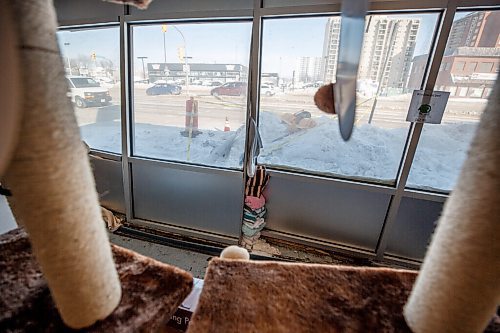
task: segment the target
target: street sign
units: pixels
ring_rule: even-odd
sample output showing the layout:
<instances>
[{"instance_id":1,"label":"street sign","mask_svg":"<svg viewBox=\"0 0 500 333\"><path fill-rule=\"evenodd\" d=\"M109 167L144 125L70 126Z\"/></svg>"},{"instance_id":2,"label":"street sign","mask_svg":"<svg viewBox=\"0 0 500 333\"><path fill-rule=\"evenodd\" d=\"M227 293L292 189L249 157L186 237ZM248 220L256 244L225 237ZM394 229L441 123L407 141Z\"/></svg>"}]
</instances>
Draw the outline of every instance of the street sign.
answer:
<instances>
[{"instance_id":1,"label":"street sign","mask_svg":"<svg viewBox=\"0 0 500 333\"><path fill-rule=\"evenodd\" d=\"M406 121L413 122L428 123L437 124L441 123L444 112L450 93L451 92L439 91L434 91L430 93L426 93L422 90L414 90L407 116ZM423 101L424 96L431 98L424 104Z\"/></svg>"},{"instance_id":2,"label":"street sign","mask_svg":"<svg viewBox=\"0 0 500 333\"><path fill-rule=\"evenodd\" d=\"M185 64L184 66L183 64L183 72L188 73L190 73L190 65Z\"/></svg>"}]
</instances>

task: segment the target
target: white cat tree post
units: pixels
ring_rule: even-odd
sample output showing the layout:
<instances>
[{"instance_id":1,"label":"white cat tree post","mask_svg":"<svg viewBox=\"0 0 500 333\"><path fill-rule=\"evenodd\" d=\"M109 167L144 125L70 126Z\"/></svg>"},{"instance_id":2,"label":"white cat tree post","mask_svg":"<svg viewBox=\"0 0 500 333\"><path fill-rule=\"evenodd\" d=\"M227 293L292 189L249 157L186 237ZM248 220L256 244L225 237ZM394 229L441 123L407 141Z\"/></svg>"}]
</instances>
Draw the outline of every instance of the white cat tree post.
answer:
<instances>
[{"instance_id":1,"label":"white cat tree post","mask_svg":"<svg viewBox=\"0 0 500 333\"><path fill-rule=\"evenodd\" d=\"M415 333L430 333L441 332L466 333L483 332L500 302L500 79L496 84L478 127L466 161L461 171L457 185L446 203L436 231L413 290L405 309L405 317L408 324Z\"/></svg>"},{"instance_id":2,"label":"white cat tree post","mask_svg":"<svg viewBox=\"0 0 500 333\"><path fill-rule=\"evenodd\" d=\"M1 0L2 16L11 23L6 27L18 37L15 42L19 59L18 72L21 78L3 78L23 83L22 92L19 85L13 88L18 95L18 110L2 109L2 113L16 112L22 116L17 133L17 145L4 174L0 174L1 180L13 193L10 203L17 222L27 229L34 253L46 279L54 300L64 322L72 328L82 328L108 316L119 304L121 297L121 288L101 214L93 177L86 151L81 141L75 115L70 101L67 96L68 87L56 37L57 24L52 0L33 0L13 1Z\"/></svg>"}]
</instances>

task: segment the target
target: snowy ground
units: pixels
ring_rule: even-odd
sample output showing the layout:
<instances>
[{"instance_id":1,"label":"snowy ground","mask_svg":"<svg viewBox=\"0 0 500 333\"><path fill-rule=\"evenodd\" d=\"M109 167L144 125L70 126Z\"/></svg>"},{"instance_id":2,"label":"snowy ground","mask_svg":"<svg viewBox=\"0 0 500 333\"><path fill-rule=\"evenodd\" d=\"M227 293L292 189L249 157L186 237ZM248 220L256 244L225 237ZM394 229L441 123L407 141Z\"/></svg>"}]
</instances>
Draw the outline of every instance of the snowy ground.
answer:
<instances>
[{"instance_id":1,"label":"snowy ground","mask_svg":"<svg viewBox=\"0 0 500 333\"><path fill-rule=\"evenodd\" d=\"M264 147L259 158L260 163L316 173L388 183L392 183L396 177L408 131L407 128L383 128L367 124L357 126L350 141L346 142L342 141L339 134L337 119L333 116L323 116L315 118L317 126L291 133L278 115L270 112L261 112L260 131L263 139ZM232 168L242 168L245 129L241 127L233 131L205 130L199 135L191 139L181 135L181 127L135 123L135 155L177 161L187 161L198 164ZM453 124L425 125L408 181L408 185L413 187L444 190L452 190L476 126L473 122ZM110 120L81 126L82 135L89 145L104 150L115 151L121 142L119 120Z\"/></svg>"}]
</instances>

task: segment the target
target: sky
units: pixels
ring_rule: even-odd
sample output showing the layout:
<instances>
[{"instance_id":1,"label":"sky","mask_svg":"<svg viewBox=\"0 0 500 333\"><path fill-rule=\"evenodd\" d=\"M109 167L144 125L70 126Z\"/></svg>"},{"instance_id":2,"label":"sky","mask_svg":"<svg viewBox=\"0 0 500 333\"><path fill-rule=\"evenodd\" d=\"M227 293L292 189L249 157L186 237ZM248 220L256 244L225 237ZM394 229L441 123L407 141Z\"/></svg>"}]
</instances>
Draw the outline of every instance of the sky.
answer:
<instances>
[{"instance_id":1,"label":"sky","mask_svg":"<svg viewBox=\"0 0 500 333\"><path fill-rule=\"evenodd\" d=\"M167 24L167 31L163 34L161 24L133 26L133 55L136 75L142 75L142 63L137 57L146 56L145 62L163 62L165 57L164 46L164 37L167 62L178 62L178 48L185 46L191 63L236 63L248 66L249 59L252 25L251 21L240 21L221 23L203 23ZM322 56L325 27L329 17L307 17L305 18L280 18L264 19L263 26L262 53L262 72L278 72L280 76L291 77L298 57L308 56L317 57ZM117 26L92 30L72 31L65 30L58 33L60 45L65 57L75 58L80 55L89 56L94 51L99 59L108 59L119 65L119 30ZM421 18L421 23L417 37L415 55L428 53L438 17L436 13L408 15L394 15L390 17L407 18ZM459 13L455 19L466 14Z\"/></svg>"}]
</instances>

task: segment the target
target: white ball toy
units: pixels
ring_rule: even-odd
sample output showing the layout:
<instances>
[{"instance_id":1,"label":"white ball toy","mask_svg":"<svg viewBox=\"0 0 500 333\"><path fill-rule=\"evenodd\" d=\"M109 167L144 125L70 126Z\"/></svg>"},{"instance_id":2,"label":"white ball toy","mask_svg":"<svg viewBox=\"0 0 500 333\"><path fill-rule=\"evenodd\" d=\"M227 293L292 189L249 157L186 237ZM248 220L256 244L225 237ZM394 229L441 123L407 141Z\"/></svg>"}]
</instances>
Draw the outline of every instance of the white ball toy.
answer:
<instances>
[{"instance_id":1,"label":"white ball toy","mask_svg":"<svg viewBox=\"0 0 500 333\"><path fill-rule=\"evenodd\" d=\"M232 245L227 247L220 253L220 258L227 259L249 260L250 258L249 252L244 248L234 245Z\"/></svg>"}]
</instances>

